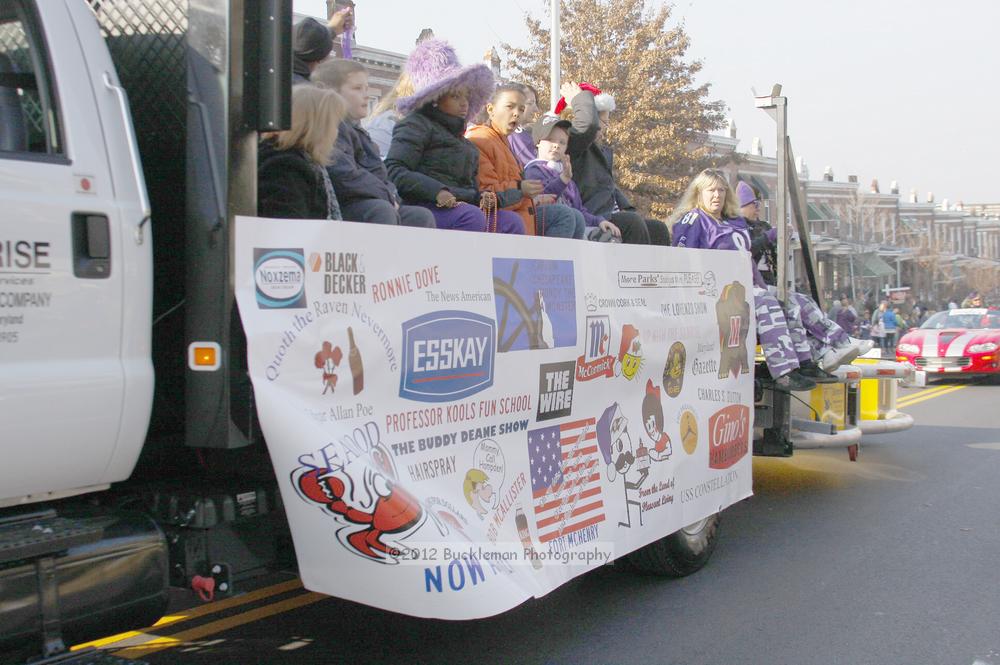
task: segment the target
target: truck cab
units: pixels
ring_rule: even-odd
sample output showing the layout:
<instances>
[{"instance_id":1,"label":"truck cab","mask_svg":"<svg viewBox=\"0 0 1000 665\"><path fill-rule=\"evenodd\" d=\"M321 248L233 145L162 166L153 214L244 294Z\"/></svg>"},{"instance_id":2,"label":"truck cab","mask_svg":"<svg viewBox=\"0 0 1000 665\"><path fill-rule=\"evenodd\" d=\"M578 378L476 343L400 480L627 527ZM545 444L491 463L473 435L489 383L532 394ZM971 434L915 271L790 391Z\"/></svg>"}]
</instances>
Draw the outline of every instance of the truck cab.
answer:
<instances>
[{"instance_id":1,"label":"truck cab","mask_svg":"<svg viewBox=\"0 0 1000 665\"><path fill-rule=\"evenodd\" d=\"M264 568L281 546L282 510L268 492L274 481L255 421L230 276L230 227L235 214L255 214L257 127L274 128L289 116L291 2L253 3L250 9L229 1L9 0L0 7L0 349L0 422L3 428L4 461L0 473L0 652L13 647L28 656L60 654L68 644L153 623L166 609L168 584L188 586L194 576L220 569L230 589L235 578Z\"/></svg>"},{"instance_id":2,"label":"truck cab","mask_svg":"<svg viewBox=\"0 0 1000 665\"><path fill-rule=\"evenodd\" d=\"M152 258L145 187L124 92L87 6L78 2L14 2L4 3L0 16L0 202L5 212L0 218L0 364L0 419L5 426L5 462L0 469L0 506L99 490L130 476L144 441L153 397L153 369L151 357Z\"/></svg>"}]
</instances>

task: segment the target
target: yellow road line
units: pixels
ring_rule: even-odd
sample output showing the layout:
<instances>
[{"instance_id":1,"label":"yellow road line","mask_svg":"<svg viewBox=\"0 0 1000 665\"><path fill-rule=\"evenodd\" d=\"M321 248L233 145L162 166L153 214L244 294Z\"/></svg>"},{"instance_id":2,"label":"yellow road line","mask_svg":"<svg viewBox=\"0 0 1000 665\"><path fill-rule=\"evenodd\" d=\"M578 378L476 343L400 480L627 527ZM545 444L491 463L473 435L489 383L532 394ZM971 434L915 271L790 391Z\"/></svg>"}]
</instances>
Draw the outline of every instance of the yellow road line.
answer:
<instances>
[{"instance_id":1,"label":"yellow road line","mask_svg":"<svg viewBox=\"0 0 1000 665\"><path fill-rule=\"evenodd\" d=\"M904 403L897 402L897 406L903 407L907 407L917 403L936 398L968 387L968 385L958 385L956 386L950 386L946 389L929 395L925 395L909 400Z\"/></svg>"},{"instance_id":2,"label":"yellow road line","mask_svg":"<svg viewBox=\"0 0 1000 665\"><path fill-rule=\"evenodd\" d=\"M904 402L909 400L934 394L953 387L953 385L942 385L937 387L923 389L918 392L903 396L898 398L896 402Z\"/></svg>"},{"instance_id":3,"label":"yellow road line","mask_svg":"<svg viewBox=\"0 0 1000 665\"><path fill-rule=\"evenodd\" d=\"M165 637L158 637L144 644L123 649L114 653L115 656L127 659L143 658L153 653L212 635L233 628L289 611L329 598L327 595L313 592L308 592L284 600L211 622Z\"/></svg>"},{"instance_id":4,"label":"yellow road line","mask_svg":"<svg viewBox=\"0 0 1000 665\"><path fill-rule=\"evenodd\" d=\"M265 587L237 596L199 606L164 616L151 627L140 631L130 631L73 646L70 650L77 650L89 647L99 648L135 637L144 635L149 636L149 631L155 628L179 623L210 614L253 602L276 595L301 588L302 584L300 579L295 579Z\"/></svg>"},{"instance_id":5,"label":"yellow road line","mask_svg":"<svg viewBox=\"0 0 1000 665\"><path fill-rule=\"evenodd\" d=\"M977 382L973 381L971 383L955 384L954 383L941 385L931 388L925 388L918 392L897 398L897 403L904 403L926 397L946 392L950 392L952 388L958 387L962 387L975 384Z\"/></svg>"}]
</instances>

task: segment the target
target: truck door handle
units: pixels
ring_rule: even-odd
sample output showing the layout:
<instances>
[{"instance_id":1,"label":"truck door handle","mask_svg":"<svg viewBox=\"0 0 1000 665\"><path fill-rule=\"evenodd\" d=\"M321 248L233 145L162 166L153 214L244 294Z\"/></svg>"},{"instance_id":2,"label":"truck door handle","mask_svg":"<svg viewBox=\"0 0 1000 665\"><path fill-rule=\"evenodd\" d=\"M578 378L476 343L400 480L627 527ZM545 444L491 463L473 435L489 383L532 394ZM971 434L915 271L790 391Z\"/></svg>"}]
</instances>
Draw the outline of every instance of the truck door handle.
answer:
<instances>
[{"instance_id":1,"label":"truck door handle","mask_svg":"<svg viewBox=\"0 0 1000 665\"><path fill-rule=\"evenodd\" d=\"M107 215L76 212L72 214L71 227L73 250L73 268L75 277L89 279L105 279L111 275L111 248L110 227Z\"/></svg>"}]
</instances>

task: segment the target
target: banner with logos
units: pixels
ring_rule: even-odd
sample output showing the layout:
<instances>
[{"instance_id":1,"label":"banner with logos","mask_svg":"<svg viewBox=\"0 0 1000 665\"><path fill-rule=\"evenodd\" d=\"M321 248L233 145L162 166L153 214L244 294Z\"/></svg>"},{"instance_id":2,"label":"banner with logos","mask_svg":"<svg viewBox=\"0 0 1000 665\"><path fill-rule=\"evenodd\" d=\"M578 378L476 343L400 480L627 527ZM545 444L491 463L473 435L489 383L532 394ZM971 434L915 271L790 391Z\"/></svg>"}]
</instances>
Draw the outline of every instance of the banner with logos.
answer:
<instances>
[{"instance_id":1,"label":"banner with logos","mask_svg":"<svg viewBox=\"0 0 1000 665\"><path fill-rule=\"evenodd\" d=\"M312 590L415 616L465 620L497 614L552 590L574 577L711 515L751 494L754 323L749 255L736 252L636 246L321 221L236 219L236 287L258 411L291 528L303 583Z\"/></svg>"}]
</instances>

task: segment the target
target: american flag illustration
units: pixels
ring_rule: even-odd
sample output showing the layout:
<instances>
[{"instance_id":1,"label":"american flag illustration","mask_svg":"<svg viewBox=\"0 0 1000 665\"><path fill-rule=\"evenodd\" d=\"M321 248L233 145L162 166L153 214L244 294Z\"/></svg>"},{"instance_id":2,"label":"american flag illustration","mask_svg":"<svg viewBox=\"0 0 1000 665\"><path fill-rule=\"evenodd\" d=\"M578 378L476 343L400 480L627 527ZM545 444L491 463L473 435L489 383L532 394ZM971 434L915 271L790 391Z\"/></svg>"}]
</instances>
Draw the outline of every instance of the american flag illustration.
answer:
<instances>
[{"instance_id":1,"label":"american flag illustration","mask_svg":"<svg viewBox=\"0 0 1000 665\"><path fill-rule=\"evenodd\" d=\"M589 418L527 432L535 519L540 542L546 542L601 522L605 519L600 480L600 455L596 441L595 418Z\"/></svg>"}]
</instances>

